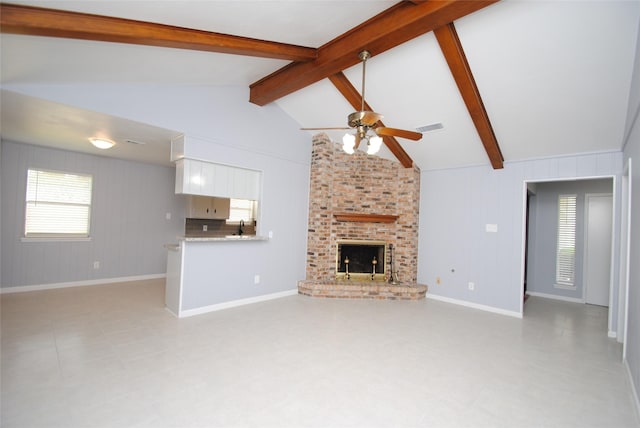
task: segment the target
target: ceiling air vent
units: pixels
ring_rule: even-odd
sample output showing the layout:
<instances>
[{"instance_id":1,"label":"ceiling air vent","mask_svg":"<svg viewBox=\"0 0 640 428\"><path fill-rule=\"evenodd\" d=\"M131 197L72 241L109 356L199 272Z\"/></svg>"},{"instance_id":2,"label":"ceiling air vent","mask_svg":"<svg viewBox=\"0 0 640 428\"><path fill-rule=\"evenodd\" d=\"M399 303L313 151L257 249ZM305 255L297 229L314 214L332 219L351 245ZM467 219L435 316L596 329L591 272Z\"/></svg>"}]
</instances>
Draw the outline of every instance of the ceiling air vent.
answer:
<instances>
[{"instance_id":1,"label":"ceiling air vent","mask_svg":"<svg viewBox=\"0 0 640 428\"><path fill-rule=\"evenodd\" d=\"M144 145L147 143L138 141L127 139L126 142L130 144L139 145Z\"/></svg>"},{"instance_id":2,"label":"ceiling air vent","mask_svg":"<svg viewBox=\"0 0 640 428\"><path fill-rule=\"evenodd\" d=\"M438 123L430 124L431 125L426 125L416 128L417 131L423 133L432 131L440 129L443 129L443 124L439 122Z\"/></svg>"}]
</instances>

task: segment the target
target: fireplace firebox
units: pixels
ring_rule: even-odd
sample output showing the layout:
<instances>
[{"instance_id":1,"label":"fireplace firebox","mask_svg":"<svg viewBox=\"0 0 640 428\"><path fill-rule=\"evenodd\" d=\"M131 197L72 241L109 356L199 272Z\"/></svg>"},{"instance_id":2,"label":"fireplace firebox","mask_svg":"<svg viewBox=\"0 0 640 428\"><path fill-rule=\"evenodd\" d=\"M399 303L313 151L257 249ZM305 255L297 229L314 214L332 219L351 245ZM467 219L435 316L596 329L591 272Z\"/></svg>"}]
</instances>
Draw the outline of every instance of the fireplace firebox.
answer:
<instances>
[{"instance_id":1,"label":"fireplace firebox","mask_svg":"<svg viewBox=\"0 0 640 428\"><path fill-rule=\"evenodd\" d=\"M342 280L365 281L386 281L386 242L382 241L352 240L338 240L336 246L336 278Z\"/></svg>"}]
</instances>

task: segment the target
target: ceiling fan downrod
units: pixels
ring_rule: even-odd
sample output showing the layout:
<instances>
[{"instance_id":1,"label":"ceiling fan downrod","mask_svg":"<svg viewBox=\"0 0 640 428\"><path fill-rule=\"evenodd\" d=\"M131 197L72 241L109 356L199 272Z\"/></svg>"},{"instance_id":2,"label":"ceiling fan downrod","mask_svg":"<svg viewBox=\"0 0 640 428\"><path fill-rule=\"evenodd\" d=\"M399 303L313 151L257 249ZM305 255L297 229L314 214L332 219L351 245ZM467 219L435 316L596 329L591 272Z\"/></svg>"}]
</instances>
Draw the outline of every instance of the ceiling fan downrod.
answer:
<instances>
[{"instance_id":1,"label":"ceiling fan downrod","mask_svg":"<svg viewBox=\"0 0 640 428\"><path fill-rule=\"evenodd\" d=\"M365 110L364 106L365 104L365 82L366 66L366 62L371 56L370 52L366 50L364 50L359 53L359 58L361 59L363 68L362 69L362 92L361 107L361 111Z\"/></svg>"},{"instance_id":2,"label":"ceiling fan downrod","mask_svg":"<svg viewBox=\"0 0 640 428\"><path fill-rule=\"evenodd\" d=\"M371 111L365 110L365 96L366 74L366 62L371 56L370 51L364 50L359 53L359 57L362 61L362 79L361 102L361 110L351 113L348 117L348 123L349 127L359 129L360 134L364 131L365 135L369 129L374 127L375 123L379 121L382 117L382 115Z\"/></svg>"}]
</instances>

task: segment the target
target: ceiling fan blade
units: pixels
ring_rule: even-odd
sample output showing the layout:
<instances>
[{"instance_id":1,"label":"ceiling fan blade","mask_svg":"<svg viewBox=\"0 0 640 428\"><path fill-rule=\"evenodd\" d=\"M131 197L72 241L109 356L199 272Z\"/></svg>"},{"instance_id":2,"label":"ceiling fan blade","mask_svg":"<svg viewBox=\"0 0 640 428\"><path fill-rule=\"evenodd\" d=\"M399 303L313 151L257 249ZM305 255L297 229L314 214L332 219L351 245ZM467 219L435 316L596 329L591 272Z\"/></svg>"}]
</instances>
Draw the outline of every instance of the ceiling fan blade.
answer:
<instances>
[{"instance_id":1,"label":"ceiling fan blade","mask_svg":"<svg viewBox=\"0 0 640 428\"><path fill-rule=\"evenodd\" d=\"M378 135L385 136L391 136L403 138L412 140L417 141L421 139L423 135L422 133L406 130L394 128L383 127L379 127L374 130Z\"/></svg>"},{"instance_id":2,"label":"ceiling fan blade","mask_svg":"<svg viewBox=\"0 0 640 428\"><path fill-rule=\"evenodd\" d=\"M300 128L300 130L348 130L352 128L347 127L321 127L319 128Z\"/></svg>"}]
</instances>

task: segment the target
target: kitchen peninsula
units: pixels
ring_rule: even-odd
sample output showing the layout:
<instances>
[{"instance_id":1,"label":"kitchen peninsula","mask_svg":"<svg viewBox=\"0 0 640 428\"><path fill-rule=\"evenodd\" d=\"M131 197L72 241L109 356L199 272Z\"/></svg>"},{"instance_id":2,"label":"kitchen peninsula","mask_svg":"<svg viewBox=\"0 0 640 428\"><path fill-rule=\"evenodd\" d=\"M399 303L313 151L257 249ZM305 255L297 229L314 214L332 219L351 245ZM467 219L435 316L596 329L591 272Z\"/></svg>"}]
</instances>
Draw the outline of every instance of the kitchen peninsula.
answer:
<instances>
[{"instance_id":1,"label":"kitchen peninsula","mask_svg":"<svg viewBox=\"0 0 640 428\"><path fill-rule=\"evenodd\" d=\"M251 235L231 235L227 236L216 237L192 236L187 236L179 238L179 240L189 242L223 242L246 241L263 241L268 240L268 237L263 236Z\"/></svg>"},{"instance_id":2,"label":"kitchen peninsula","mask_svg":"<svg viewBox=\"0 0 640 428\"><path fill-rule=\"evenodd\" d=\"M180 237L177 244L167 245L167 271L165 297L166 308L177 317L182 317L207 312L212 309L200 306L200 301L225 301L227 292L226 287L234 282L249 281L255 282L255 277L251 277L251 273L239 271L236 278L223 279L217 274L216 265L224 260L222 256L226 257L238 253L236 258L240 264L256 245L264 245L269 237L252 235L232 235L217 237ZM211 299L202 299L206 295Z\"/></svg>"},{"instance_id":3,"label":"kitchen peninsula","mask_svg":"<svg viewBox=\"0 0 640 428\"><path fill-rule=\"evenodd\" d=\"M167 275L165 301L167 310L179 318L216 310L217 306L240 300L254 293L250 288L260 283L260 274L269 269L258 267L249 271L245 268L247 260L261 260L260 254L269 238L258 234L258 206L260 201L262 172L254 170L183 157L177 153L175 193L185 195L185 224L184 235L177 238L177 243L167 244ZM184 149L184 140L175 146L179 149Z\"/></svg>"}]
</instances>

